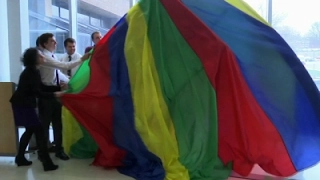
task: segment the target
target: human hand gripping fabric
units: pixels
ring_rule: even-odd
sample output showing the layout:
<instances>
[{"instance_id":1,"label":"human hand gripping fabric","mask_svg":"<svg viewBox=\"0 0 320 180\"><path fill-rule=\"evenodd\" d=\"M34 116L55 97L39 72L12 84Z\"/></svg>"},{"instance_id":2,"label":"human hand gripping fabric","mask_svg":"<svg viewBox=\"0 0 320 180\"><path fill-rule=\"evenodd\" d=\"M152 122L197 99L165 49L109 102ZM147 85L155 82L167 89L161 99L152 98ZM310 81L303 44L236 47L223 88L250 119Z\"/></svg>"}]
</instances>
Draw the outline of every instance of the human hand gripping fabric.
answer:
<instances>
[{"instance_id":1,"label":"human hand gripping fabric","mask_svg":"<svg viewBox=\"0 0 320 180\"><path fill-rule=\"evenodd\" d=\"M64 91L68 89L68 84L64 82L60 82L60 86L61 90L63 90Z\"/></svg>"},{"instance_id":2,"label":"human hand gripping fabric","mask_svg":"<svg viewBox=\"0 0 320 180\"><path fill-rule=\"evenodd\" d=\"M58 92L54 92L55 97L60 98L64 93L64 91L56 91Z\"/></svg>"},{"instance_id":3,"label":"human hand gripping fabric","mask_svg":"<svg viewBox=\"0 0 320 180\"><path fill-rule=\"evenodd\" d=\"M83 61L88 60L91 55L91 52L89 52L85 54L81 57L81 61Z\"/></svg>"}]
</instances>

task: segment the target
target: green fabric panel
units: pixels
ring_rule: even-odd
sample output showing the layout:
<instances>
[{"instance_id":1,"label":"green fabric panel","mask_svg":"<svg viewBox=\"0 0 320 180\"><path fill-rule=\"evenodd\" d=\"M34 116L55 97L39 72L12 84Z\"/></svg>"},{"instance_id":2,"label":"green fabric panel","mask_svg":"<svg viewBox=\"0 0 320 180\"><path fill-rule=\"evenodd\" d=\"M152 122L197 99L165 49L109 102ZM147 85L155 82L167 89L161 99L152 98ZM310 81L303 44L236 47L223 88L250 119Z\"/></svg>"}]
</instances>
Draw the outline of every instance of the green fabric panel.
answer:
<instances>
[{"instance_id":1,"label":"green fabric panel","mask_svg":"<svg viewBox=\"0 0 320 180\"><path fill-rule=\"evenodd\" d=\"M80 125L81 130L83 134L83 137L76 142L76 143L71 146L70 151L70 156L74 158L85 159L94 157L98 149L98 146L94 140L88 132L84 127Z\"/></svg>"},{"instance_id":2,"label":"green fabric panel","mask_svg":"<svg viewBox=\"0 0 320 180\"><path fill-rule=\"evenodd\" d=\"M222 180L227 179L231 171L231 167L224 166L218 156L218 130L217 113L216 94L208 78L200 60L181 35L159 0L141 0L140 5L145 15L146 22L148 23L148 35L152 48L156 66L159 76L164 98L168 106L175 128L178 141L180 156L179 160L189 171L191 179L212 180Z\"/></svg>"},{"instance_id":3,"label":"green fabric panel","mask_svg":"<svg viewBox=\"0 0 320 180\"><path fill-rule=\"evenodd\" d=\"M79 124L80 127L83 135L83 137L70 147L70 156L74 158L85 159L94 157L98 149L98 147L96 143L88 132L83 126ZM68 93L76 94L81 92L88 84L90 79L90 70L91 72L90 66L91 56L89 59L83 62L75 74L68 83L69 89L67 92ZM93 53L93 49L89 52Z\"/></svg>"},{"instance_id":4,"label":"green fabric panel","mask_svg":"<svg viewBox=\"0 0 320 180\"><path fill-rule=\"evenodd\" d=\"M90 72L91 70L89 65L91 58L90 56L89 60L84 61L74 75L69 82L68 87L69 85L69 90L66 92L69 93L76 94L81 92L88 84L90 79ZM93 52L93 48L92 50L89 52Z\"/></svg>"}]
</instances>

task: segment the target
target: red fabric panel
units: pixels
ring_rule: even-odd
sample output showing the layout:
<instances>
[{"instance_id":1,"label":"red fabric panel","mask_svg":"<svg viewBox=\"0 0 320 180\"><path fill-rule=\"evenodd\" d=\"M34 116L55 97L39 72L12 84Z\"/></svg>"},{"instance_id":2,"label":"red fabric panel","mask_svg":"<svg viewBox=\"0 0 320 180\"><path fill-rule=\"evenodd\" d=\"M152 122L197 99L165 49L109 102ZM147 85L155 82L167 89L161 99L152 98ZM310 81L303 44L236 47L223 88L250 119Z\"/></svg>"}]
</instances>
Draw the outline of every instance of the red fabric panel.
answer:
<instances>
[{"instance_id":1,"label":"red fabric panel","mask_svg":"<svg viewBox=\"0 0 320 180\"><path fill-rule=\"evenodd\" d=\"M83 91L78 94L67 94L62 97L62 102L72 113L81 125L85 127L99 146L99 150L96 156L93 164L95 165L107 167L117 167L122 166L122 161L126 153L115 145L113 138L113 105L112 98L107 96L109 92L111 84L109 51L107 40L113 32L114 28L109 31L109 32L96 46L90 64L91 73L88 85Z\"/></svg>"},{"instance_id":2,"label":"red fabric panel","mask_svg":"<svg viewBox=\"0 0 320 180\"><path fill-rule=\"evenodd\" d=\"M233 162L233 169L238 173L244 176L249 175L255 163L259 164L266 172L280 176L288 176L294 174L296 171L287 152L286 148L277 130L266 115L257 102L251 92L241 72L234 54L213 32L194 15L178 0L160 0L171 18L182 35L201 60L205 70L217 94L219 133L219 156L224 163Z\"/></svg>"}]
</instances>

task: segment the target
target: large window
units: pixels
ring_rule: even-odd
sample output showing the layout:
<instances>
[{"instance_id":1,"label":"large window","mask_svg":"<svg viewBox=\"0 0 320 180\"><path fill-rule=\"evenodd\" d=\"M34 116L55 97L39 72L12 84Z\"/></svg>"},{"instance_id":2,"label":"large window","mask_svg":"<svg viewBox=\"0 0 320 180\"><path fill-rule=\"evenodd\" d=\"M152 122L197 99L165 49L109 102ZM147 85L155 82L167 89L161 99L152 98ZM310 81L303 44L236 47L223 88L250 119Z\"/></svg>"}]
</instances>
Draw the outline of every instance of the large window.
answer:
<instances>
[{"instance_id":1,"label":"large window","mask_svg":"<svg viewBox=\"0 0 320 180\"><path fill-rule=\"evenodd\" d=\"M100 31L102 35L105 35L108 31L129 9L131 4L131 0L118 0L110 4L108 0L77 0L78 4L77 21L78 19L78 31L77 35L78 47L78 52L82 54L84 53L86 47L93 45L91 39L91 34L96 31Z\"/></svg>"},{"instance_id":2,"label":"large window","mask_svg":"<svg viewBox=\"0 0 320 180\"><path fill-rule=\"evenodd\" d=\"M56 39L58 43L56 51L57 54L62 54L65 52L63 42L65 38L69 37L69 10L67 1L62 2L57 0L46 1L42 0L29 0L29 14L30 42L30 46L35 46L36 41L37 37L44 33L49 32L54 34Z\"/></svg>"},{"instance_id":3,"label":"large window","mask_svg":"<svg viewBox=\"0 0 320 180\"><path fill-rule=\"evenodd\" d=\"M303 63L315 81L316 83L320 78L320 16L315 15L318 10L318 2L314 0L299 0L295 1L289 0L273 0L272 13L272 25L287 42L296 53ZM112 26L129 10L130 6L135 4L138 0L117 0L112 3L108 0L77 0L77 10L71 14L77 17L77 32L76 38L78 46L77 51L82 54L87 46L93 46L90 35L93 31L100 31L104 36ZM70 36L69 30L70 24L69 1L65 0L28 0L29 10L30 46L35 46L35 41L38 36L45 32L49 32L54 33L58 42L57 54L61 54L65 52L63 45L64 39ZM244 0L250 5L264 18L268 20L268 2L272 0Z\"/></svg>"},{"instance_id":4,"label":"large window","mask_svg":"<svg viewBox=\"0 0 320 180\"><path fill-rule=\"evenodd\" d=\"M77 16L77 27L73 27L77 29L77 51L81 54L83 54L86 47L92 46L91 33L95 31L100 31L104 36L108 31L129 9L133 2L132 0L118 0L112 3L108 0L77 0L77 12L72 12L72 16ZM69 9L69 1L65 0L52 0L48 1L42 0L28 0L29 9L30 39L30 46L35 46L35 42L37 37L46 32L50 32L54 34L58 43L56 53L57 55L65 53L63 42L66 38L70 36L70 18L71 20Z\"/></svg>"},{"instance_id":5,"label":"large window","mask_svg":"<svg viewBox=\"0 0 320 180\"><path fill-rule=\"evenodd\" d=\"M313 79L319 90L320 90L320 17L318 14L320 2L319 1L313 0L294 0L296 1L289 0L244 0L263 17L267 20L268 2L272 1L272 26L286 41L291 47L303 63L305 67ZM320 165L317 165L297 174L292 179L306 180L319 179L319 171Z\"/></svg>"},{"instance_id":6,"label":"large window","mask_svg":"<svg viewBox=\"0 0 320 180\"><path fill-rule=\"evenodd\" d=\"M268 5L267 7L268 1L266 0L243 0L248 4L262 17L267 20L268 18L267 19L268 13Z\"/></svg>"},{"instance_id":7,"label":"large window","mask_svg":"<svg viewBox=\"0 0 320 180\"><path fill-rule=\"evenodd\" d=\"M279 32L294 50L309 72L315 81L320 78L320 16L317 16L315 12L318 12L319 2L312 0L296 1L282 0L280 1L273 1L273 7L274 13L278 15L278 24L274 24L275 29ZM287 5L290 4L290 6Z\"/></svg>"},{"instance_id":8,"label":"large window","mask_svg":"<svg viewBox=\"0 0 320 180\"><path fill-rule=\"evenodd\" d=\"M272 26L286 41L294 51L303 63L311 76L320 90L320 17L315 13L318 12L319 2L314 0L298 0L294 1L290 0L272 0ZM244 0L252 7L263 17L267 20L268 4L268 0Z\"/></svg>"}]
</instances>

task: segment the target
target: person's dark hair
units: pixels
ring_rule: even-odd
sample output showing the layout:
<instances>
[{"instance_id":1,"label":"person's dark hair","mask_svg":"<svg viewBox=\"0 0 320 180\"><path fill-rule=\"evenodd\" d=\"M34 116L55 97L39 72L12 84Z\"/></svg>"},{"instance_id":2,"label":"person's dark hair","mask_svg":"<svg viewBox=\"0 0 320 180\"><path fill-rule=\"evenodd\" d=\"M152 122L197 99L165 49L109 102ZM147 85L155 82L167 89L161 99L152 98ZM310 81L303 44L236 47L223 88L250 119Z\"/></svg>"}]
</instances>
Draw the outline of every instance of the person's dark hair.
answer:
<instances>
[{"instance_id":1,"label":"person's dark hair","mask_svg":"<svg viewBox=\"0 0 320 180\"><path fill-rule=\"evenodd\" d=\"M49 39L52 38L53 38L54 34L50 33L46 33L42 34L39 38L39 43L41 46L41 47L45 48L44 45L44 44L48 43Z\"/></svg>"},{"instance_id":2,"label":"person's dark hair","mask_svg":"<svg viewBox=\"0 0 320 180\"><path fill-rule=\"evenodd\" d=\"M36 47L39 47L40 45L40 38L39 36L36 40Z\"/></svg>"},{"instance_id":3,"label":"person's dark hair","mask_svg":"<svg viewBox=\"0 0 320 180\"><path fill-rule=\"evenodd\" d=\"M66 38L68 39L65 39L64 43L64 47L66 47L68 43L76 43L75 39L71 38Z\"/></svg>"},{"instance_id":4,"label":"person's dark hair","mask_svg":"<svg viewBox=\"0 0 320 180\"><path fill-rule=\"evenodd\" d=\"M94 38L94 35L100 33L99 31L96 31L92 33L91 35L91 39L93 42Z\"/></svg>"},{"instance_id":5,"label":"person's dark hair","mask_svg":"<svg viewBox=\"0 0 320 180\"><path fill-rule=\"evenodd\" d=\"M38 51L36 48L29 48L25 50L21 59L22 62L25 67L35 67L37 65Z\"/></svg>"}]
</instances>

